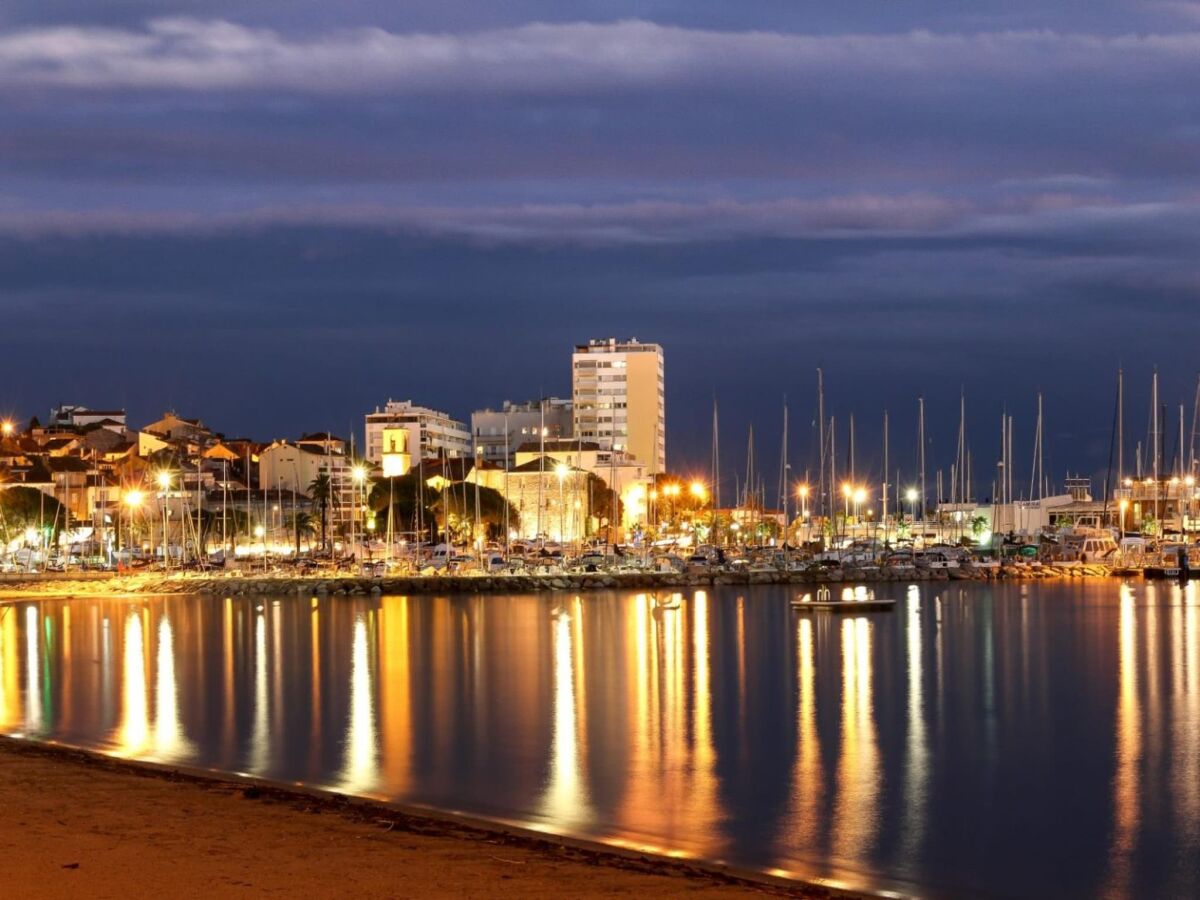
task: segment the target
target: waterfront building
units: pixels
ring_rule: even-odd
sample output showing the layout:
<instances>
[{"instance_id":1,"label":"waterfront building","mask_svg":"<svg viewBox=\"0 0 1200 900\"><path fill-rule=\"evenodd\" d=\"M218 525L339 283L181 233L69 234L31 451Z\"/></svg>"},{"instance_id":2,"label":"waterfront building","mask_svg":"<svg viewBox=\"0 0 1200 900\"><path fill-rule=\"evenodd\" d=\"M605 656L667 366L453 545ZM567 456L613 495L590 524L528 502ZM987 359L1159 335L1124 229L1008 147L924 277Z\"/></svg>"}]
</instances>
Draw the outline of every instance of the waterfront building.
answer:
<instances>
[{"instance_id":1,"label":"waterfront building","mask_svg":"<svg viewBox=\"0 0 1200 900\"><path fill-rule=\"evenodd\" d=\"M593 474L616 491L621 501L621 525L625 530L647 522L647 499L653 483L653 476L649 473L647 464L627 452L604 449L596 441L568 440L549 440L541 441L531 441L520 446L514 454L515 465L520 468L537 461L543 449L550 470L561 464Z\"/></svg>"},{"instance_id":2,"label":"waterfront building","mask_svg":"<svg viewBox=\"0 0 1200 900\"><path fill-rule=\"evenodd\" d=\"M512 509L518 513L514 537L527 540L541 539L564 543L580 541L598 532L600 523L609 513L597 499L587 471L558 461L548 455L544 460L536 455L531 459L515 466L504 476L505 496Z\"/></svg>"},{"instance_id":3,"label":"waterfront building","mask_svg":"<svg viewBox=\"0 0 1200 900\"><path fill-rule=\"evenodd\" d=\"M471 430L476 446L484 461L503 464L507 447L508 461L512 463L517 447L529 441L538 439L539 430L544 428L547 440L566 438L573 436L573 402L568 399L550 397L521 403L505 401L499 410L485 409L474 411L471 416Z\"/></svg>"},{"instance_id":4,"label":"waterfront building","mask_svg":"<svg viewBox=\"0 0 1200 900\"><path fill-rule=\"evenodd\" d=\"M576 346L572 358L572 393L575 437L598 443L602 449L631 453L647 465L649 474L654 475L666 471L664 355L661 345L631 339L622 343L610 338Z\"/></svg>"},{"instance_id":5,"label":"waterfront building","mask_svg":"<svg viewBox=\"0 0 1200 900\"><path fill-rule=\"evenodd\" d=\"M325 441L293 442L277 440L258 453L259 488L267 499L277 497L277 502L285 503L292 493L311 495L313 484L322 476L327 476L329 481L327 519L333 535L348 529L353 512L355 484L352 471L352 461L344 452L334 452L334 446L345 446L342 440L335 438Z\"/></svg>"},{"instance_id":6,"label":"waterfront building","mask_svg":"<svg viewBox=\"0 0 1200 900\"><path fill-rule=\"evenodd\" d=\"M384 407L366 415L365 428L366 459L374 465L382 465L385 446L384 431L389 428L402 427L408 431L408 452L414 460L447 457L453 458L472 455L471 433L466 424L453 418L446 412L414 404L411 400L403 401L389 400Z\"/></svg>"}]
</instances>

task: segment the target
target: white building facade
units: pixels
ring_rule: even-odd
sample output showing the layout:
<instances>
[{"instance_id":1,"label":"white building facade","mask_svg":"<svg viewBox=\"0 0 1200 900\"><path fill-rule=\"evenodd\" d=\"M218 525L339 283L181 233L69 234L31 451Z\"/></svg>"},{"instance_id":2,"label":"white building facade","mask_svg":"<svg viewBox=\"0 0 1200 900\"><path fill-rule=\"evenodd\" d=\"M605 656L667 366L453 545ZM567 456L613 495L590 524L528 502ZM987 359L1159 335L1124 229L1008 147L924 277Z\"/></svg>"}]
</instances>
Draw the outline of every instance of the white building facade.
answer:
<instances>
[{"instance_id":1,"label":"white building facade","mask_svg":"<svg viewBox=\"0 0 1200 900\"><path fill-rule=\"evenodd\" d=\"M407 449L414 465L422 459L469 457L472 453L472 439L470 430L464 422L454 419L446 412L415 404L411 401L389 401L385 406L365 415L366 460L378 466L383 463L385 430L403 426L409 433Z\"/></svg>"}]
</instances>

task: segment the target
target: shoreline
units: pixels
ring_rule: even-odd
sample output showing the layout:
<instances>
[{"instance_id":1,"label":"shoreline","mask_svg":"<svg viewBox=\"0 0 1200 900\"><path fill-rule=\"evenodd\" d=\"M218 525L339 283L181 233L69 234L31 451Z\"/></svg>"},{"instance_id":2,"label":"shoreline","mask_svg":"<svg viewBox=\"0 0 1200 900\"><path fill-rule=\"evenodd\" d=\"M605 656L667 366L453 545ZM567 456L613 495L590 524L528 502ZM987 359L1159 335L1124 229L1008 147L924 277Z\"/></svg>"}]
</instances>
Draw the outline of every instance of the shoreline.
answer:
<instances>
[{"instance_id":1,"label":"shoreline","mask_svg":"<svg viewBox=\"0 0 1200 900\"><path fill-rule=\"evenodd\" d=\"M522 875L551 878L550 897L565 891L577 897L625 892L730 896L752 893L809 899L881 896L823 883L739 869L712 862L548 833L515 824L367 798L354 797L327 790L214 771L112 757L96 751L64 744L0 736L0 757L8 757L0 771L0 797L10 793L14 760L24 761L43 771L30 773L40 792L54 788L44 781L77 773L84 784L65 800L72 814L90 820L94 798L88 796L88 786L106 777L137 813L138 798L129 792L136 779L150 780L150 794L191 789L195 794L173 802L230 801L256 800L289 818L289 826L301 827L314 842L339 829L368 829L370 837L394 835L406 845L412 840L439 843L437 849L458 860L466 852L496 879L490 887L473 882L474 894L499 895L518 889L511 866L529 867ZM224 810L204 810L198 820L188 812L170 844L192 844L197 832L219 826ZM397 864L419 867L428 860L429 847L396 846ZM27 830L37 812L6 815L10 829L0 824L0 845L12 843L11 825ZM311 855L312 845L288 846L287 860L271 860L277 874L282 863L301 865ZM328 884L308 887L321 894L341 885L336 858L325 857L322 865L329 865ZM70 831L49 851L62 857L88 855L81 848L70 846ZM92 869L95 862L60 863L61 870ZM159 838L171 825L155 821L151 839ZM229 819L244 819L247 807L228 809ZM493 855L491 850L525 857L519 861ZM414 888L419 893L448 887L443 884ZM201 866L221 865L205 856ZM78 880L74 888L62 891L65 896L79 890ZM326 815L319 824L312 822L317 813ZM441 870L424 876L436 880Z\"/></svg>"},{"instance_id":2,"label":"shoreline","mask_svg":"<svg viewBox=\"0 0 1200 900\"><path fill-rule=\"evenodd\" d=\"M126 596L188 594L229 596L299 594L311 596L336 595L417 595L537 593L553 591L579 593L606 590L645 590L650 591L727 586L783 585L790 586L916 584L934 582L994 582L1118 577L1111 567L1096 564L1060 563L985 568L981 567L896 573L872 567L845 567L841 570L813 572L679 573L652 573L634 572L539 575L460 575L367 576L345 575L313 576L254 574L223 575L95 573L78 579L71 574L27 575L9 573L0 577L0 600L61 599L89 596Z\"/></svg>"}]
</instances>

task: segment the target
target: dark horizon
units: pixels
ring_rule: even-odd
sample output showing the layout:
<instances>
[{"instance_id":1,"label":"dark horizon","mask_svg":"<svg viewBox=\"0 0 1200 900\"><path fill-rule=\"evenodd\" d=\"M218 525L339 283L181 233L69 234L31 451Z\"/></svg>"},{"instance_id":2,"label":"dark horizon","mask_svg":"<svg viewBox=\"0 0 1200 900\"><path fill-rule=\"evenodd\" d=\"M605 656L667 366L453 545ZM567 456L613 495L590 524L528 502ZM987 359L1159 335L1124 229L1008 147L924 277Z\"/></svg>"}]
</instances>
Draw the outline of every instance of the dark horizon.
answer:
<instances>
[{"instance_id":1,"label":"dark horizon","mask_svg":"<svg viewBox=\"0 0 1200 900\"><path fill-rule=\"evenodd\" d=\"M986 494L1004 408L1015 414L1017 469L1027 480L1036 391L1046 393L1046 471L1060 481L1068 468L1101 477L1107 466L1116 368L1127 369L1127 460L1144 429L1150 370L1157 362L1172 425L1182 402L1189 426L1198 360L1193 357L1198 294L1200 19L1197 4L981 2L962 12L926 2L809 8L771 1L748 9L715 2L455 4L353 0L334 5L131 0L117 4L17 0L0 11L0 377L0 409L25 418L60 402L125 406L137 422L173 407L226 433L266 439L322 429L345 433L391 395L469 416L471 409L569 391L569 348L587 338L635 336L666 347L668 454L674 468L708 471L712 394L720 396L725 478L740 470L752 421L769 495L777 478L782 395L791 397L793 464L805 453L818 365L826 371L831 413L858 419L860 458L877 443L882 409L890 409L896 462L911 468L917 395L927 397L931 471L952 459L959 390L965 391L978 490Z\"/></svg>"}]
</instances>

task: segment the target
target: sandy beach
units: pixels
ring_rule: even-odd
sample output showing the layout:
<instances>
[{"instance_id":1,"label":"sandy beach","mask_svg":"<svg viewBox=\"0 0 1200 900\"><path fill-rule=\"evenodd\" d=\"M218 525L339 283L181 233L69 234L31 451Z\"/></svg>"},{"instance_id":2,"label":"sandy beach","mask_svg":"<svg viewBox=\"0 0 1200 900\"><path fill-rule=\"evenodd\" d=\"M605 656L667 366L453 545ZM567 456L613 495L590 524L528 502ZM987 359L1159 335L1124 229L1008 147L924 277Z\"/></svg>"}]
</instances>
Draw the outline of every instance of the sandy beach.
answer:
<instances>
[{"instance_id":1,"label":"sandy beach","mask_svg":"<svg viewBox=\"0 0 1200 900\"><path fill-rule=\"evenodd\" d=\"M826 896L825 892L735 882L682 866L619 857L473 829L439 821L407 817L381 807L366 807L288 792L135 767L93 755L0 739L0 853L5 861L5 891L10 896L123 898L149 896L468 897L641 897Z\"/></svg>"}]
</instances>

